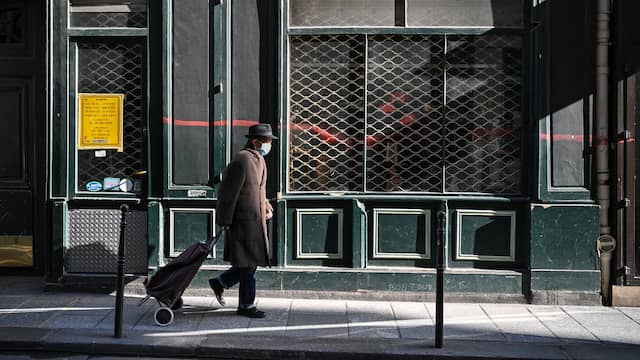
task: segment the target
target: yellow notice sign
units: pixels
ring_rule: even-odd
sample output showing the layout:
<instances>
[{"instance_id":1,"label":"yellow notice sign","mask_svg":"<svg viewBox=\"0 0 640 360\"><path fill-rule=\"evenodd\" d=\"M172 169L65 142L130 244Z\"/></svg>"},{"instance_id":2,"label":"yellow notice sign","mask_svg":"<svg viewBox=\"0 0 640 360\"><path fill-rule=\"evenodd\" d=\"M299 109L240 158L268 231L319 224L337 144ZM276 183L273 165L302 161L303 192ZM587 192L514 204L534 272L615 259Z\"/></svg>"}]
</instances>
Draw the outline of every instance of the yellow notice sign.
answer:
<instances>
[{"instance_id":1,"label":"yellow notice sign","mask_svg":"<svg viewBox=\"0 0 640 360\"><path fill-rule=\"evenodd\" d=\"M78 128L79 138L78 149L82 150L93 149L116 149L120 152L123 152L123 112L124 94L93 94L81 93L79 96L79 123Z\"/></svg>"}]
</instances>

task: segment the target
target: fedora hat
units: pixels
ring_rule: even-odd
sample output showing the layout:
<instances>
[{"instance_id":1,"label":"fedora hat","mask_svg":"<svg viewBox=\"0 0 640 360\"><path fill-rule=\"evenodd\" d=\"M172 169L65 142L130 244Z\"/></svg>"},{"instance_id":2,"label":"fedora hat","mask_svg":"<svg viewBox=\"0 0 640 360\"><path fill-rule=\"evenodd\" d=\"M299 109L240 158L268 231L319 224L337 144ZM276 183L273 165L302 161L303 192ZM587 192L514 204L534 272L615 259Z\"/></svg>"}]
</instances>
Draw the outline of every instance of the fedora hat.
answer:
<instances>
[{"instance_id":1,"label":"fedora hat","mask_svg":"<svg viewBox=\"0 0 640 360\"><path fill-rule=\"evenodd\" d=\"M249 127L248 132L246 135L247 138L262 138L279 139L272 134L272 130L270 124L262 123Z\"/></svg>"}]
</instances>

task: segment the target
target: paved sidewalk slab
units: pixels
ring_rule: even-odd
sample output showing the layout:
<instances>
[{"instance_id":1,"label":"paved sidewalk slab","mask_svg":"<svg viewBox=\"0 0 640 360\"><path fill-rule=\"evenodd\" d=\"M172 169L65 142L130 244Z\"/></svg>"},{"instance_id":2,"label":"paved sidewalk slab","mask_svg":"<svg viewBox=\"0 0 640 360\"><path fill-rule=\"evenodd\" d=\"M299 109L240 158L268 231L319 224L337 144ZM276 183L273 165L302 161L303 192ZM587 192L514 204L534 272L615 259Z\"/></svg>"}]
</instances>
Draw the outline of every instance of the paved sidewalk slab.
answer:
<instances>
[{"instance_id":1,"label":"paved sidewalk slab","mask_svg":"<svg viewBox=\"0 0 640 360\"><path fill-rule=\"evenodd\" d=\"M400 337L404 339L433 339L435 336L434 322L424 303L406 302L392 302L391 304L395 317L398 328L400 333Z\"/></svg>"},{"instance_id":2,"label":"paved sidewalk slab","mask_svg":"<svg viewBox=\"0 0 640 360\"><path fill-rule=\"evenodd\" d=\"M464 339L468 340L487 341L506 341L506 338L499 330L483 310L479 304L448 303L444 307L444 337L454 340ZM435 303L427 303L426 305L434 320L436 316Z\"/></svg>"},{"instance_id":3,"label":"paved sidewalk slab","mask_svg":"<svg viewBox=\"0 0 640 360\"><path fill-rule=\"evenodd\" d=\"M385 302L348 301L347 305L349 332L349 336L354 337L391 338L399 338L400 334L392 308L390 303Z\"/></svg>"},{"instance_id":4,"label":"paved sidewalk slab","mask_svg":"<svg viewBox=\"0 0 640 360\"><path fill-rule=\"evenodd\" d=\"M527 305L513 304L515 305L505 304L501 305L495 304L482 304L481 307L488 315L497 328L501 331L509 342L552 342L556 340L555 335L532 313L528 309Z\"/></svg>"},{"instance_id":5,"label":"paved sidewalk slab","mask_svg":"<svg viewBox=\"0 0 640 360\"><path fill-rule=\"evenodd\" d=\"M345 337L349 336L349 332L347 310L347 305L345 301L326 300L308 300L294 299L292 301L286 329L286 335L299 337L312 336L321 338L332 337Z\"/></svg>"},{"instance_id":6,"label":"paved sidewalk slab","mask_svg":"<svg viewBox=\"0 0 640 360\"><path fill-rule=\"evenodd\" d=\"M552 332L558 341L565 342L575 341L586 342L598 342L598 339L583 326L570 316L559 306L549 306L542 305L538 306L529 306L528 308L543 324L547 328Z\"/></svg>"},{"instance_id":7,"label":"paved sidewalk slab","mask_svg":"<svg viewBox=\"0 0 640 360\"><path fill-rule=\"evenodd\" d=\"M622 312L615 308L601 307L569 306L564 307L566 312L599 340L605 342L622 343L640 345L640 325L631 319Z\"/></svg>"},{"instance_id":8,"label":"paved sidewalk slab","mask_svg":"<svg viewBox=\"0 0 640 360\"><path fill-rule=\"evenodd\" d=\"M153 299L138 307L141 296L130 294L125 298L122 339L113 338L115 294L39 292L24 286L21 291L0 292L0 354L39 351L76 353L95 356L200 357L270 359L277 358L332 359L477 359L640 359L640 308L612 308L597 306L550 306L518 304L444 303L444 348L434 348L435 323L435 303L429 302L331 300L322 299L258 298L257 306L268 314L265 319L251 319L236 315L237 293L228 292L226 307L221 307L209 292L203 292L203 296L187 296L182 309L175 311L175 321L167 327L156 326L152 315L159 306Z\"/></svg>"}]
</instances>

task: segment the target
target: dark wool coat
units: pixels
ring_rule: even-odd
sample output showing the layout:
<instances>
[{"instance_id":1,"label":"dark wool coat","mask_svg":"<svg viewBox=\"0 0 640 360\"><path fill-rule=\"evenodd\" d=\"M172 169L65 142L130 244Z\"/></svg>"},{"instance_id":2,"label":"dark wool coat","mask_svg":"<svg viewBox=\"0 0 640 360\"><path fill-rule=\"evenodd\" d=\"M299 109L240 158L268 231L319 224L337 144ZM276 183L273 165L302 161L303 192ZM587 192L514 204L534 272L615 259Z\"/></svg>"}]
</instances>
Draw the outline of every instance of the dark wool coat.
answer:
<instances>
[{"instance_id":1,"label":"dark wool coat","mask_svg":"<svg viewBox=\"0 0 640 360\"><path fill-rule=\"evenodd\" d=\"M229 225L229 230L225 235L224 260L237 267L246 267L265 266L269 265L269 243L267 235L267 212L272 210L266 199L266 165L262 155L251 149L242 149L229 164L225 170L219 187L216 211L216 221L218 225Z\"/></svg>"}]
</instances>

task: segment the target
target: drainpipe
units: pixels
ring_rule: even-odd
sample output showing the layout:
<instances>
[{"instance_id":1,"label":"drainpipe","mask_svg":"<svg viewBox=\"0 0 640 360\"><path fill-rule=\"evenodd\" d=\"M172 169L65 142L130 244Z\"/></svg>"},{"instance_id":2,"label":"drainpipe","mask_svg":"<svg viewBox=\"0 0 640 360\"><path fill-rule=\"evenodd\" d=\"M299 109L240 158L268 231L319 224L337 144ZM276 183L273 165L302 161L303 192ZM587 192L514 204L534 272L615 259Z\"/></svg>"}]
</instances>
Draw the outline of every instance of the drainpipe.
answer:
<instances>
[{"instance_id":1,"label":"drainpipe","mask_svg":"<svg viewBox=\"0 0 640 360\"><path fill-rule=\"evenodd\" d=\"M596 58L596 158L597 200L600 207L600 235L597 242L597 248L600 260L601 280L601 292L603 305L611 305L610 282L611 276L611 257L616 245L615 240L611 234L611 227L609 222L610 192L609 154L608 103L609 61L608 57L609 45L610 0L597 0Z\"/></svg>"}]
</instances>

